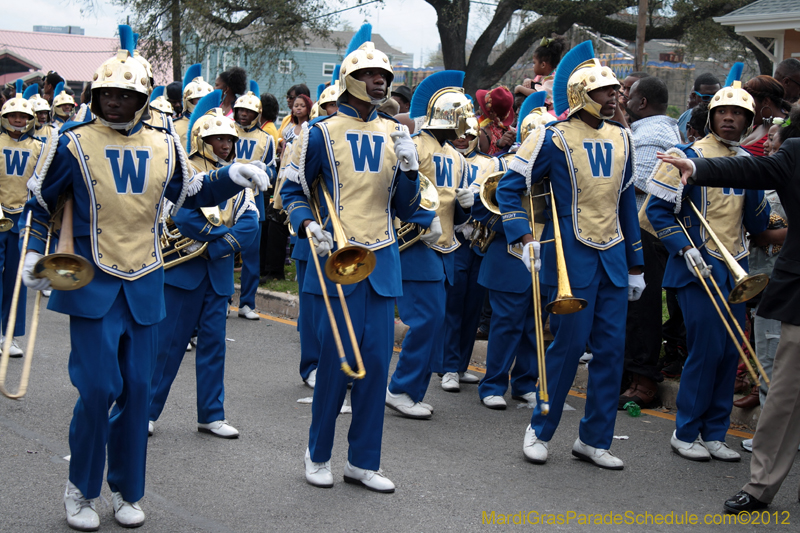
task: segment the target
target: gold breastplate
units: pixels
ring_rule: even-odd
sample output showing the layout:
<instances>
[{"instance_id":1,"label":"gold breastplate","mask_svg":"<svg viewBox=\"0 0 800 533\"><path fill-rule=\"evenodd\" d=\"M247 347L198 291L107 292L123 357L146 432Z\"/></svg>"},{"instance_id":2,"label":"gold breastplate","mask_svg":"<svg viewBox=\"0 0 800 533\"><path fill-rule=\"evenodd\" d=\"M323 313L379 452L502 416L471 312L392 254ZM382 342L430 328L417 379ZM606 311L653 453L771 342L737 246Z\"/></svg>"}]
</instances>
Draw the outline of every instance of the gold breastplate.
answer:
<instances>
[{"instance_id":1,"label":"gold breastplate","mask_svg":"<svg viewBox=\"0 0 800 533\"><path fill-rule=\"evenodd\" d=\"M453 147L446 143L442 146L432 135L423 132L413 137L420 159L419 172L423 174L436 185L440 203L436 213L440 220L442 231L442 235L436 243L428 246L443 253L451 253L461 245L455 237L454 226L454 219L456 199L456 189L463 186L462 181L465 169L465 159Z\"/></svg>"}]
</instances>

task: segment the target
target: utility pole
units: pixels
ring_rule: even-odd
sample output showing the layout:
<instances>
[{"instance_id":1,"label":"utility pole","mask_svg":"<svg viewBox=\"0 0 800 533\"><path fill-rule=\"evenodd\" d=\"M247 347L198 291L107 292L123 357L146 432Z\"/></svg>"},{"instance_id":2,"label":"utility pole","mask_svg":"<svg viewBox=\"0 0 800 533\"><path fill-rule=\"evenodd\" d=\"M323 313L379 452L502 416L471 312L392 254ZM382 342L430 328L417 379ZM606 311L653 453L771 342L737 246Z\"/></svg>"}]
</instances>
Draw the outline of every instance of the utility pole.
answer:
<instances>
[{"instance_id":1,"label":"utility pole","mask_svg":"<svg viewBox=\"0 0 800 533\"><path fill-rule=\"evenodd\" d=\"M639 0L638 13L635 54L634 61L634 71L642 71L644 67L644 50L645 34L648 10L648 0Z\"/></svg>"}]
</instances>

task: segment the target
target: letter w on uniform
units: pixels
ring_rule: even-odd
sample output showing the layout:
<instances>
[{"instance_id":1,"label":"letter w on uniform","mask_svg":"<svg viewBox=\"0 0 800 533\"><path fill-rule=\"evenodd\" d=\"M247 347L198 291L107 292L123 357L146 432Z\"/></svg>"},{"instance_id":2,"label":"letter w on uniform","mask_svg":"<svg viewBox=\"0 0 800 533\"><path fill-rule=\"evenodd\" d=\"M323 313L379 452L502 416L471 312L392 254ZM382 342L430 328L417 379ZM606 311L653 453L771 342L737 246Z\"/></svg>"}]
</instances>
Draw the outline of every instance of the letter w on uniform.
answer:
<instances>
[{"instance_id":1,"label":"letter w on uniform","mask_svg":"<svg viewBox=\"0 0 800 533\"><path fill-rule=\"evenodd\" d=\"M150 147L133 147L107 146L105 152L106 158L109 162L118 194L141 194L146 190L149 175L151 152Z\"/></svg>"},{"instance_id":2,"label":"letter w on uniform","mask_svg":"<svg viewBox=\"0 0 800 533\"><path fill-rule=\"evenodd\" d=\"M361 172L380 173L384 157L385 135L372 132L358 132L350 131L345 133L345 137L350 147L355 172Z\"/></svg>"},{"instance_id":3,"label":"letter w on uniform","mask_svg":"<svg viewBox=\"0 0 800 533\"><path fill-rule=\"evenodd\" d=\"M611 178L613 158L613 143L603 140L585 140L583 145L587 152L593 178Z\"/></svg>"},{"instance_id":4,"label":"letter w on uniform","mask_svg":"<svg viewBox=\"0 0 800 533\"><path fill-rule=\"evenodd\" d=\"M28 150L20 150L8 148L4 148L3 151L5 159L6 174L9 175L23 177L26 169L31 152Z\"/></svg>"},{"instance_id":5,"label":"letter w on uniform","mask_svg":"<svg viewBox=\"0 0 800 533\"><path fill-rule=\"evenodd\" d=\"M241 139L237 142L236 153L236 157L239 158L248 160L252 159L252 158L256 144L256 141L251 139Z\"/></svg>"}]
</instances>

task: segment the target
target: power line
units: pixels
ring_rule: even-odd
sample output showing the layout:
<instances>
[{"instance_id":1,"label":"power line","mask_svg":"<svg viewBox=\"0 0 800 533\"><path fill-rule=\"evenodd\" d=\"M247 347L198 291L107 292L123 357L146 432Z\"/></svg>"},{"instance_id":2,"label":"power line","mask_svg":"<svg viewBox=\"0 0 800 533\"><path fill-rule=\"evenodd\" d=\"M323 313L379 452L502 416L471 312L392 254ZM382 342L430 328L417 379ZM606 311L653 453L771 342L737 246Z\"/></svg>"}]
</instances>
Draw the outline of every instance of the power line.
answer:
<instances>
[{"instance_id":1,"label":"power line","mask_svg":"<svg viewBox=\"0 0 800 533\"><path fill-rule=\"evenodd\" d=\"M311 20L315 20L320 18L324 18L332 15L359 8L375 3L382 1L383 0L371 0L364 3L349 7L315 17L308 18Z\"/></svg>"}]
</instances>

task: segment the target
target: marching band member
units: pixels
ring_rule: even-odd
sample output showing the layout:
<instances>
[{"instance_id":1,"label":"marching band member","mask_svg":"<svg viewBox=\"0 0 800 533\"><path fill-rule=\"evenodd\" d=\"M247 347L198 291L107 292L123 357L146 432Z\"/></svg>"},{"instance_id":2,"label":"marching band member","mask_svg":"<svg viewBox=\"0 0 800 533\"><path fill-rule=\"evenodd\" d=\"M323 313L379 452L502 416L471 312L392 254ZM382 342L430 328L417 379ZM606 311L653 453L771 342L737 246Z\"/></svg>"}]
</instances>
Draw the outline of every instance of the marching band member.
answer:
<instances>
[{"instance_id":1,"label":"marching band member","mask_svg":"<svg viewBox=\"0 0 800 533\"><path fill-rule=\"evenodd\" d=\"M182 95L182 112L179 116L173 117L173 121L174 127L180 138L182 146L187 146L187 141L188 125L193 109L200 99L215 89L202 78L202 64L198 63L189 67L184 75Z\"/></svg>"},{"instance_id":2,"label":"marching band member","mask_svg":"<svg viewBox=\"0 0 800 533\"><path fill-rule=\"evenodd\" d=\"M174 116L174 109L164 95L165 93L165 86L159 86L154 88L150 96L149 109L151 117L151 123L155 124L156 126L167 127L166 119Z\"/></svg>"},{"instance_id":3,"label":"marching band member","mask_svg":"<svg viewBox=\"0 0 800 533\"><path fill-rule=\"evenodd\" d=\"M76 105L74 98L66 92L64 82L59 82L54 91L53 103L52 108L54 125L61 126L72 118Z\"/></svg>"},{"instance_id":4,"label":"marching band member","mask_svg":"<svg viewBox=\"0 0 800 533\"><path fill-rule=\"evenodd\" d=\"M157 324L165 317L164 278L158 235L162 201L165 196L178 207L214 206L247 187L265 188L269 179L253 165L235 165L193 176L175 134L142 122L151 88L145 67L133 57L133 38L129 27L120 27L124 47L97 69L92 86L92 120L70 124L61 135L48 172L35 175L34 194L24 209L32 214L31 237L24 265L23 282L34 291L49 288L49 280L35 277L32 269L44 251L48 222L62 195L73 194L75 250L94 266L94 279L84 287L73 291L55 291L49 302L49 309L70 315L70 378L79 393L70 428L70 473L64 497L68 526L85 531L98 530L100 521L92 500L100 495L108 447L108 477L115 520L127 527L136 527L145 521L139 502L144 493L149 387L156 356ZM115 402L119 412L109 418L109 410Z\"/></svg>"},{"instance_id":5,"label":"marching band member","mask_svg":"<svg viewBox=\"0 0 800 533\"><path fill-rule=\"evenodd\" d=\"M24 354L14 337L25 335L26 303L26 287L20 287L19 301L16 313L16 322L13 332L7 332L7 327L11 309L12 296L20 259L19 253L20 233L17 225L25 204L29 197L28 184L47 145L35 137L34 125L36 120L33 103L23 98L22 82L20 78L16 83L16 96L5 102L0 111L0 153L0 193L3 215L13 224L8 230L0 232L0 265L2 265L2 283L0 283L0 307L3 335L12 335L10 357L20 357Z\"/></svg>"},{"instance_id":6,"label":"marching band member","mask_svg":"<svg viewBox=\"0 0 800 533\"><path fill-rule=\"evenodd\" d=\"M482 404L491 409L504 410L507 406L504 396L509 384L509 371L513 399L536 404L536 382L538 375L536 355L536 328L532 294L531 276L521 261L523 251L521 246L511 246L506 237L501 217L488 211L481 202L477 200L473 215L490 230L496 232L481 266L478 282L488 290L492 311L486 359L486 373L479 386L479 394ZM544 107L546 94L542 91L529 95L520 107L517 131L517 142L523 142L534 129L553 120ZM520 199L526 215L530 218L528 198ZM546 321L547 313L542 307L542 320Z\"/></svg>"},{"instance_id":7,"label":"marching band member","mask_svg":"<svg viewBox=\"0 0 800 533\"><path fill-rule=\"evenodd\" d=\"M35 117L34 130L32 130L35 137L47 145L50 143L50 138L53 133L57 131L57 127L52 124L50 114L51 108L49 103L42 97L38 93L39 85L34 83L25 89L23 97L31 103Z\"/></svg>"},{"instance_id":8,"label":"marching band member","mask_svg":"<svg viewBox=\"0 0 800 533\"><path fill-rule=\"evenodd\" d=\"M236 161L242 163L254 162L268 173L272 182L275 175L275 149L273 137L259 128L262 109L259 86L255 81L250 81L250 90L235 101L233 108L238 138L236 145ZM241 286L238 316L251 320L260 320L259 315L255 311L255 298L260 278L260 256L259 251L261 222L265 220L265 200L263 194L255 194L255 202L259 216L259 230L256 238L250 245L243 248L242 253Z\"/></svg>"},{"instance_id":9,"label":"marching band member","mask_svg":"<svg viewBox=\"0 0 800 533\"><path fill-rule=\"evenodd\" d=\"M685 320L689 353L685 363L677 398L676 428L670 442L673 451L684 458L696 461L708 461L712 458L724 461L740 461L740 454L729 448L725 442L733 400L734 379L738 363L738 349L720 322L712 302L696 277L692 260L700 267L704 279L713 276L726 298L735 284L733 276L722 260L721 252L712 240L698 250L694 245L705 243L708 236L688 203L692 202L701 212L723 244L746 271L748 248L745 230L754 236L767 229L770 213L763 191L681 185L678 172L654 174L647 187L651 197L646 209L648 218L669 253L662 286L676 289ZM750 156L739 144L751 128L754 115L754 100L736 81L717 92L710 102L705 137L689 145L680 146L686 156L705 158ZM744 327L745 303L729 304L738 321ZM685 226L692 238L690 243L675 218Z\"/></svg>"},{"instance_id":10,"label":"marching band member","mask_svg":"<svg viewBox=\"0 0 800 533\"><path fill-rule=\"evenodd\" d=\"M435 370L443 373L441 385L444 391L459 392L461 383L478 383L479 377L466 372L470 361L485 291L478 283L478 275L484 254L477 239L488 237L488 231L484 225L472 220L456 228L455 233L460 245L454 253L454 281L452 286L446 285L446 302L444 346L440 361L435 361ZM478 151L478 133L475 122L461 137L451 142L456 151L463 155L467 163L468 181L473 192L477 193L480 183L489 174L500 170L500 161Z\"/></svg>"},{"instance_id":11,"label":"marching band member","mask_svg":"<svg viewBox=\"0 0 800 533\"><path fill-rule=\"evenodd\" d=\"M420 172L435 185L439 199L439 205L435 212L420 210L414 218L400 220L419 224L418 233L428 226L432 229L423 235L400 254L402 263L403 295L396 301L401 320L410 327L404 338L399 359L386 392L386 405L408 418L429 419L432 415L432 408L427 404L421 404L431 379L432 365L441 360L444 347L444 337L441 333L445 320L445 286L454 284L455 262L453 252L461 245L455 236L455 227L468 221L475 194L468 188L466 160L446 141L455 139L466 132L468 119L473 118L472 106L462 90L464 73L460 71L443 71L427 77L417 88L412 99L410 114L412 118L425 117L420 131L413 136L420 160Z\"/></svg>"},{"instance_id":12,"label":"marching band member","mask_svg":"<svg viewBox=\"0 0 800 533\"><path fill-rule=\"evenodd\" d=\"M564 403L588 340L592 339L593 352L584 418L572 450L573 455L603 468L623 469L623 462L608 451L612 442L623 363L627 299L637 299L643 288L641 242L633 188L629 187L632 173L630 142L626 129L611 120L615 115L619 83L611 70L601 66L594 58L591 42L587 41L574 48L563 58L556 75L553 98L558 115L569 107L568 118L537 129L529 134L510 165L510 170L500 181L497 192L506 238L510 244L523 243L522 261L527 268L543 266L541 273L542 284L550 288L549 302L555 300L558 274L554 245L545 246L540 260L538 242L533 240L527 214L521 204L521 195L549 175L558 212L567 269L574 296L586 300L586 308L575 313L549 316L554 340L547 350L546 369L551 401L549 415L543 414L541 401L537 405L525 434L523 451L529 461L541 465L547 460L549 443L560 421ZM544 227L543 239L553 239L552 221Z\"/></svg>"},{"instance_id":13,"label":"marching band member","mask_svg":"<svg viewBox=\"0 0 800 533\"><path fill-rule=\"evenodd\" d=\"M368 278L357 283L343 286L367 376L352 383L352 421L348 435L349 449L344 475L345 482L359 484L377 492L394 492L394 484L379 471L384 412L383 401L393 345L394 301L402 292L398 246L392 223L394 216L409 219L419 206L416 153L410 136L390 118L378 115L375 109L388 98L393 75L389 59L369 41L345 56L340 73L339 111L335 115L321 119L306 129L296 142L302 143L291 163L282 192L283 203L300 238L311 238L324 266L326 252L333 248L332 235L315 220L309 205L310 196L317 193L323 184L331 194L349 243L371 249L376 255L376 268ZM305 454L306 481L317 487L333 487L330 462L336 421L346 394L348 377L340 369L340 361L332 350L322 350L317 369L308 449ZM333 296L338 294L330 280L321 288L317 272L307 271L302 290L314 296L315 330L300 329L303 336L317 334L321 346L334 346L334 340L321 291ZM334 298L331 302L350 366L356 366L339 301ZM372 28L366 24L359 32L367 40ZM326 202L321 201L321 217L327 216Z\"/></svg>"},{"instance_id":14,"label":"marching band member","mask_svg":"<svg viewBox=\"0 0 800 533\"><path fill-rule=\"evenodd\" d=\"M199 250L204 242L208 245L202 254L165 269L164 291L167 315L158 326L158 356L152 379L148 429L151 434L164 406L172 384L178 372L188 343L198 326L196 355L198 430L224 438L238 438L239 432L227 422L223 406L226 321L228 299L233 293L233 266L235 254L247 248L256 237L258 229L258 211L248 188L213 209L181 209L171 218L181 236L195 240L193 247ZM235 160L237 131L234 121L224 116L220 108L221 92L217 90L201 99L195 108L190 124L189 163L200 173L217 170Z\"/></svg>"}]
</instances>

